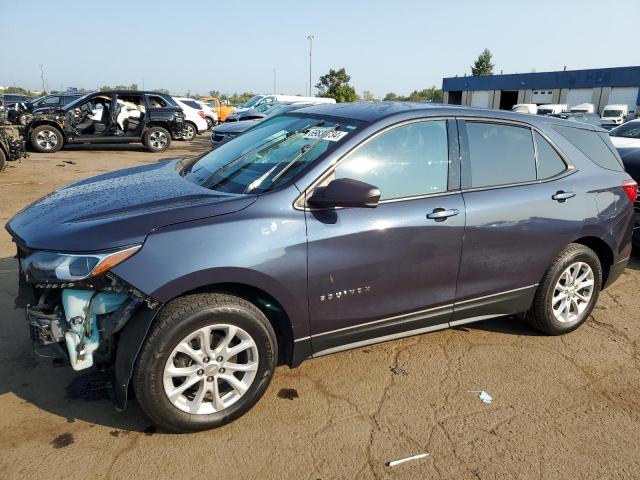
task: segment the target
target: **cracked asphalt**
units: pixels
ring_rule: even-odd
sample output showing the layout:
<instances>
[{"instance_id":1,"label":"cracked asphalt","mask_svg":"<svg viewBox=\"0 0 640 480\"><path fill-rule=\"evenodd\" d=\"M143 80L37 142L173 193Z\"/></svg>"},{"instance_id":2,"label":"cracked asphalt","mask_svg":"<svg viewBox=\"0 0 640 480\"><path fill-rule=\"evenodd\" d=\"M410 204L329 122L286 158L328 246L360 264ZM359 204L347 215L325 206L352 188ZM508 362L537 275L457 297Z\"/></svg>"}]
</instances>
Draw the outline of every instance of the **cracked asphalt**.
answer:
<instances>
[{"instance_id":1,"label":"cracked asphalt","mask_svg":"<svg viewBox=\"0 0 640 480\"><path fill-rule=\"evenodd\" d=\"M0 232L0 473L1 478L69 478L72 474L100 478L189 478L206 473L220 479L373 479L377 478L490 479L640 479L640 296L636 293L640 274L640 260L634 259L619 281L603 294L591 318L579 330L562 337L544 337L516 319L499 319L358 349L308 361L296 370L280 367L263 399L246 416L218 430L179 436L155 429L133 400L124 412L116 412L106 398L104 375L75 372L58 360L33 356L17 288L17 271L8 233ZM150 154L137 147L78 147L51 155L36 154L0 174L0 220L2 224L28 203L62 185L101 172L182 155L192 155L206 148L207 139L205 135L190 143L176 142L165 154ZM428 457L391 468L385 463L424 452ZM483 389L494 398L491 404L482 403L477 394Z\"/></svg>"}]
</instances>

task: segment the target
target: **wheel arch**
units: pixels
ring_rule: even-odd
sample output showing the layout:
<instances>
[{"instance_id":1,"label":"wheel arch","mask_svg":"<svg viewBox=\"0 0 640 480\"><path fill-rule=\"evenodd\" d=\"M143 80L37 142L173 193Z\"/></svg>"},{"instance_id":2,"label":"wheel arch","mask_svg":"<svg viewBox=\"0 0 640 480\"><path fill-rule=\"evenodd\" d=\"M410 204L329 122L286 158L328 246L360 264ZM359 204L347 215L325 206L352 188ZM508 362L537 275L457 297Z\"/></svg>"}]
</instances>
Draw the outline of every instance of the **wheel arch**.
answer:
<instances>
[{"instance_id":1,"label":"wheel arch","mask_svg":"<svg viewBox=\"0 0 640 480\"><path fill-rule=\"evenodd\" d=\"M602 269L602 285L606 285L609 274L614 261L614 254L610 245L600 238L593 236L585 236L574 240L574 243L583 245L594 251L599 258Z\"/></svg>"},{"instance_id":2,"label":"wheel arch","mask_svg":"<svg viewBox=\"0 0 640 480\"><path fill-rule=\"evenodd\" d=\"M39 120L36 122L32 122L28 124L27 129L27 133L25 137L27 139L29 139L32 132L38 127L47 125L52 127L58 130L62 136L63 140L63 144L66 140L64 132L60 125L54 121L50 120Z\"/></svg>"},{"instance_id":3,"label":"wheel arch","mask_svg":"<svg viewBox=\"0 0 640 480\"><path fill-rule=\"evenodd\" d=\"M192 294L201 293L222 293L239 297L244 299L256 306L265 316L269 321L274 329L278 343L278 365L286 364L291 366L293 353L293 330L291 321L284 307L273 295L258 287L248 284L232 282L205 285L183 293L176 298Z\"/></svg>"}]
</instances>

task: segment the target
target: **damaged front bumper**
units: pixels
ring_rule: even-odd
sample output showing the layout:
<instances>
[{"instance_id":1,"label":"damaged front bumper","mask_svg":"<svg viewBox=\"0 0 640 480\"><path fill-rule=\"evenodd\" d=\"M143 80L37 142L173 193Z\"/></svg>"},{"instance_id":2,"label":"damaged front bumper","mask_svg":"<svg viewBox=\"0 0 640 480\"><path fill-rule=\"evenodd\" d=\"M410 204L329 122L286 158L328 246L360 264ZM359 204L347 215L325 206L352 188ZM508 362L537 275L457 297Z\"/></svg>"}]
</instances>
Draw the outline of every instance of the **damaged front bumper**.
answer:
<instances>
[{"instance_id":1,"label":"damaged front bumper","mask_svg":"<svg viewBox=\"0 0 640 480\"><path fill-rule=\"evenodd\" d=\"M58 288L48 285L44 288L40 285L35 286L34 290L38 299L37 303L26 305L26 317L29 327L30 336L36 350L55 349L59 352L64 352L74 370L83 370L98 364L99 367L107 367L115 362L114 355L119 333L135 313L144 304L145 308L156 307L157 303L133 289L127 288L114 276L109 273L111 288L101 284L110 291L86 288Z\"/></svg>"}]
</instances>

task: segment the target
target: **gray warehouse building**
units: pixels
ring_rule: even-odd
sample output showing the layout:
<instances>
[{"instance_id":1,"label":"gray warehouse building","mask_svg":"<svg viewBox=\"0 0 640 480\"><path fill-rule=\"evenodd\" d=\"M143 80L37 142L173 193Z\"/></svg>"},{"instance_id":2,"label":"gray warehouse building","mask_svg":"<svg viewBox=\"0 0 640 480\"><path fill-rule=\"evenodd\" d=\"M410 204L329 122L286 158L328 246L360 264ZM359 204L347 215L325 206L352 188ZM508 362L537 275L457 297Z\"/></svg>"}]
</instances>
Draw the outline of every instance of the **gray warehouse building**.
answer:
<instances>
[{"instance_id":1,"label":"gray warehouse building","mask_svg":"<svg viewBox=\"0 0 640 480\"><path fill-rule=\"evenodd\" d=\"M607 104L627 104L630 112L640 113L640 66L625 67L518 74L479 76L452 77L443 79L444 103L509 110L516 104L522 103L549 104L565 104L569 107L584 103L592 103L599 114Z\"/></svg>"}]
</instances>

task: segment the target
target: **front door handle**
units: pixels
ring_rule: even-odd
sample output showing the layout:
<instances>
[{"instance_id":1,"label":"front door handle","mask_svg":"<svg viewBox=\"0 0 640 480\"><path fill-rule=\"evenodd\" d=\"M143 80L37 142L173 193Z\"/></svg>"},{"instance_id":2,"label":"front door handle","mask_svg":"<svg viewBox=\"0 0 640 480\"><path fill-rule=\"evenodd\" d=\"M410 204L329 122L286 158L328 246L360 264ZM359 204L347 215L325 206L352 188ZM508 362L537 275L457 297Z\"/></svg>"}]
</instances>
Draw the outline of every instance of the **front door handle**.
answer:
<instances>
[{"instance_id":1,"label":"front door handle","mask_svg":"<svg viewBox=\"0 0 640 480\"><path fill-rule=\"evenodd\" d=\"M435 208L431 213L427 214L426 218L440 222L444 221L448 218L459 214L459 211L457 209L453 209Z\"/></svg>"},{"instance_id":2,"label":"front door handle","mask_svg":"<svg viewBox=\"0 0 640 480\"><path fill-rule=\"evenodd\" d=\"M563 202L577 195L573 192L567 191L569 192L562 191L558 191L551 197L552 199L562 203Z\"/></svg>"}]
</instances>

